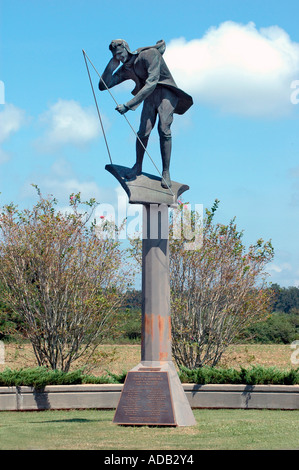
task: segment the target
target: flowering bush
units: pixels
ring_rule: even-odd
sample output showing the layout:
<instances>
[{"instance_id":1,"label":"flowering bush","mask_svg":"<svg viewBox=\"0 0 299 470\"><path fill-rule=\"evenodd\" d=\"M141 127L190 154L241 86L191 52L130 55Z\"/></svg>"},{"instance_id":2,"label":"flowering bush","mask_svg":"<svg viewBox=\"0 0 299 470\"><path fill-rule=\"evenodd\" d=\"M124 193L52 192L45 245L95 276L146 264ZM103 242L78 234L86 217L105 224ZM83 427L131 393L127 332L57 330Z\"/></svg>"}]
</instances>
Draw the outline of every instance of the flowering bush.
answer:
<instances>
[{"instance_id":1,"label":"flowering bush","mask_svg":"<svg viewBox=\"0 0 299 470\"><path fill-rule=\"evenodd\" d=\"M186 239L172 239L172 225L170 229L170 270L172 326L173 336L173 354L177 364L193 369L205 365L216 366L224 351L240 332L250 325L266 318L270 312L272 295L270 290L265 287L266 275L264 271L265 265L273 259L273 248L270 242L265 242L261 239L247 249L242 242L243 233L238 231L234 219L227 225L213 223L213 219L218 206L217 200L211 210L206 212L206 218L202 225L202 246L195 250L185 250ZM196 214L190 213L190 218L195 222Z\"/></svg>"},{"instance_id":2,"label":"flowering bush","mask_svg":"<svg viewBox=\"0 0 299 470\"><path fill-rule=\"evenodd\" d=\"M130 284L131 274L124 269L124 254L121 250L119 242L109 236L110 227L108 221L98 226L91 219L96 203L94 199L82 204L79 193L70 197L71 211L65 213L56 210L57 200L43 197L37 187L39 199L32 209L19 211L17 207L12 204L5 206L0 213L0 281L3 287L1 291L2 300L21 316L26 334L30 340L39 365L68 371L71 363L89 348L99 342L107 330L111 328L111 313L120 302L123 294ZM83 204L88 205L88 210L82 211Z\"/></svg>"}]
</instances>

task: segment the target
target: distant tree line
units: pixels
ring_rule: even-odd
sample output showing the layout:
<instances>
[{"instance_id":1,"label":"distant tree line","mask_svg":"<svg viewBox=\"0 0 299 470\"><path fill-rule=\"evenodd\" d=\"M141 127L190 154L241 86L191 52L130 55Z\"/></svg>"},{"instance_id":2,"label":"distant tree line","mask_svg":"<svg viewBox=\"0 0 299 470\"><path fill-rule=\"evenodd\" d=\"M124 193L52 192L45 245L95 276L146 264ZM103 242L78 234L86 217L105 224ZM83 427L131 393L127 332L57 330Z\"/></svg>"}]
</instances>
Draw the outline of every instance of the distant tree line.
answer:
<instances>
[{"instance_id":1,"label":"distant tree line","mask_svg":"<svg viewBox=\"0 0 299 470\"><path fill-rule=\"evenodd\" d=\"M299 339L299 288L295 287L282 287L277 284L273 284L270 288L274 293L271 312L265 321L260 321L252 325L243 332L237 339L238 342L244 342L270 344L270 343L283 344L289 344L293 341ZM142 295L140 290L132 290L127 292L124 304L118 314L119 327L118 332L118 338L123 341L140 340L141 334L141 301Z\"/></svg>"},{"instance_id":2,"label":"distant tree line","mask_svg":"<svg viewBox=\"0 0 299 470\"><path fill-rule=\"evenodd\" d=\"M261 322L257 322L243 332L238 338L238 342L262 343L266 344L271 343L290 344L294 340L299 339L299 288L295 287L280 287L277 283L271 287L275 292L276 296L273 301L272 312L267 320ZM125 295L123 304L115 311L116 327L110 331L110 335L105 341L122 343L140 341L141 337L141 304L142 294L140 290L129 290ZM24 326L21 318L8 307L4 303L0 302L0 340L17 340L23 337Z\"/></svg>"},{"instance_id":3,"label":"distant tree line","mask_svg":"<svg viewBox=\"0 0 299 470\"><path fill-rule=\"evenodd\" d=\"M273 307L273 311L283 312L288 314L291 313L299 313L299 288L294 286L288 287L289 288L284 287L280 287L277 283L272 284L271 288L274 293Z\"/></svg>"},{"instance_id":4,"label":"distant tree line","mask_svg":"<svg viewBox=\"0 0 299 470\"><path fill-rule=\"evenodd\" d=\"M242 342L250 342L267 344L268 343L290 344L291 342L299 339L299 288L294 286L286 287L281 287L276 283L271 285L270 289L274 295L272 298L272 312L267 320L252 325L243 332L239 339Z\"/></svg>"}]
</instances>

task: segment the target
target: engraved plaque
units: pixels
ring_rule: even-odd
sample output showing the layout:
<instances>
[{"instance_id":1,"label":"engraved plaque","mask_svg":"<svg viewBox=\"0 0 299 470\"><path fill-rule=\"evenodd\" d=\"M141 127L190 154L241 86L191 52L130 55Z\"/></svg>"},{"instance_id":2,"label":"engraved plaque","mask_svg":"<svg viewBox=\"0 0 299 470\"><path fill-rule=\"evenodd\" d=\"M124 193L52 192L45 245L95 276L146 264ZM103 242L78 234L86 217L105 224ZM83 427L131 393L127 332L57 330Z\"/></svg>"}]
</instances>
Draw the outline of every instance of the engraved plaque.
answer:
<instances>
[{"instance_id":1,"label":"engraved plaque","mask_svg":"<svg viewBox=\"0 0 299 470\"><path fill-rule=\"evenodd\" d=\"M138 372L132 371L128 373L116 412L114 418L113 422L117 424L138 425L165 425L176 426L175 422L169 383L167 372Z\"/></svg>"}]
</instances>

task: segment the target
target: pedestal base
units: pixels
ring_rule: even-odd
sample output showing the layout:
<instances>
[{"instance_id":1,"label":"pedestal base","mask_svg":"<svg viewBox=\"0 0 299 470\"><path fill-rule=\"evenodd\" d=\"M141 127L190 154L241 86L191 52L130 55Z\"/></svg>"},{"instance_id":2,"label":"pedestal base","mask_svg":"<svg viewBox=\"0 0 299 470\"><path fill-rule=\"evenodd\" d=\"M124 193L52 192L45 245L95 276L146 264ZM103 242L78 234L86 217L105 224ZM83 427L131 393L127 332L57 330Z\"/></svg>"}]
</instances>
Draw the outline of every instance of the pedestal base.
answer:
<instances>
[{"instance_id":1,"label":"pedestal base","mask_svg":"<svg viewBox=\"0 0 299 470\"><path fill-rule=\"evenodd\" d=\"M161 178L147 173L143 173L132 180L127 180L125 175L130 171L130 168L118 165L109 164L104 167L108 171L118 180L126 192L129 198L129 202L132 204L166 204L169 206L176 205L178 197L185 191L189 189L189 186L187 185L172 181L172 185L171 188L164 189L161 185Z\"/></svg>"},{"instance_id":2,"label":"pedestal base","mask_svg":"<svg viewBox=\"0 0 299 470\"><path fill-rule=\"evenodd\" d=\"M122 425L187 426L191 426L196 424L194 416L173 363L172 362L142 361L128 373L115 414L113 422Z\"/></svg>"}]
</instances>

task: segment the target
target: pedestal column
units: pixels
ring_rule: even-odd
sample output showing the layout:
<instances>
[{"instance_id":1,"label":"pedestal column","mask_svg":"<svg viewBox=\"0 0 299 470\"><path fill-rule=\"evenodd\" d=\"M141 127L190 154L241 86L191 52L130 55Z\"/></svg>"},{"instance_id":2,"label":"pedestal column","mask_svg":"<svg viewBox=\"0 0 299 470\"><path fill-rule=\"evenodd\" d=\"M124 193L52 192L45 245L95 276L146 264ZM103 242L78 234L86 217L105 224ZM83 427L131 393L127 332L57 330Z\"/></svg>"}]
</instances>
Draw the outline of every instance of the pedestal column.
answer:
<instances>
[{"instance_id":1,"label":"pedestal column","mask_svg":"<svg viewBox=\"0 0 299 470\"><path fill-rule=\"evenodd\" d=\"M168 206L165 204L150 204L143 206L143 229L142 252L142 331L141 354L141 361L172 361L171 346L171 328L170 305L169 261L169 233Z\"/></svg>"}]
</instances>

